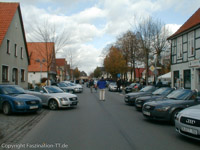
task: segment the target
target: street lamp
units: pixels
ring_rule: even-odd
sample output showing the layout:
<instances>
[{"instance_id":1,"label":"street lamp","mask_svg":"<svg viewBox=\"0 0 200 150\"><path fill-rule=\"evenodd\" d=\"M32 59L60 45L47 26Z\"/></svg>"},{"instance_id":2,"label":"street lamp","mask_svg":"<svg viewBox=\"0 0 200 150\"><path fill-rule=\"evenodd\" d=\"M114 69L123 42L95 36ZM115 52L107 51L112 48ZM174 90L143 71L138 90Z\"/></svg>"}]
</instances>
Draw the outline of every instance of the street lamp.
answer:
<instances>
[{"instance_id":1,"label":"street lamp","mask_svg":"<svg viewBox=\"0 0 200 150\"><path fill-rule=\"evenodd\" d=\"M45 61L46 63L46 60L44 59L41 60L39 59L34 60L39 63L40 63L40 81L41 83L42 75L42 66Z\"/></svg>"}]
</instances>

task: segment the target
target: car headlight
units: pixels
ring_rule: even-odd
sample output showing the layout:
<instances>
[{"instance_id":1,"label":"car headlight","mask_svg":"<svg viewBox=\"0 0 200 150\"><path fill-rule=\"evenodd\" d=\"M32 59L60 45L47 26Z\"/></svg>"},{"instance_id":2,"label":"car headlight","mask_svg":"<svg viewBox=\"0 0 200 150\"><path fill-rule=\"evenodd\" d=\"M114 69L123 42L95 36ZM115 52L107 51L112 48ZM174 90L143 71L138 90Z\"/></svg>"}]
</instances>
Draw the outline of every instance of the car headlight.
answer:
<instances>
[{"instance_id":1,"label":"car headlight","mask_svg":"<svg viewBox=\"0 0 200 150\"><path fill-rule=\"evenodd\" d=\"M57 98L61 101L68 101L68 99L64 97L65 98Z\"/></svg>"},{"instance_id":2,"label":"car headlight","mask_svg":"<svg viewBox=\"0 0 200 150\"><path fill-rule=\"evenodd\" d=\"M24 101L14 101L15 105L20 106L24 105Z\"/></svg>"},{"instance_id":3,"label":"car headlight","mask_svg":"<svg viewBox=\"0 0 200 150\"><path fill-rule=\"evenodd\" d=\"M141 103L143 101L136 99L137 104L138 103Z\"/></svg>"},{"instance_id":4,"label":"car headlight","mask_svg":"<svg viewBox=\"0 0 200 150\"><path fill-rule=\"evenodd\" d=\"M156 110L161 112L165 112L169 110L170 108L170 106L166 106L166 107L157 108Z\"/></svg>"},{"instance_id":5,"label":"car headlight","mask_svg":"<svg viewBox=\"0 0 200 150\"><path fill-rule=\"evenodd\" d=\"M181 116L181 115L180 111L175 117L175 120L179 121Z\"/></svg>"}]
</instances>

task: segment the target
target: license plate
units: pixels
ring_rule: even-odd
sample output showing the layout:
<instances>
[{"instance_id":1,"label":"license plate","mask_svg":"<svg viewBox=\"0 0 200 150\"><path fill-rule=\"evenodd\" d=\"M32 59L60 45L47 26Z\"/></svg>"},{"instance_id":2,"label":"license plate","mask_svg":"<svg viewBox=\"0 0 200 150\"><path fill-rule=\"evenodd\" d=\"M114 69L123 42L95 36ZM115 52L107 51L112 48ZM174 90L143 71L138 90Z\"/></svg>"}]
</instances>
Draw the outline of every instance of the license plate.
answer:
<instances>
[{"instance_id":1,"label":"license plate","mask_svg":"<svg viewBox=\"0 0 200 150\"><path fill-rule=\"evenodd\" d=\"M30 106L30 109L38 109L38 106Z\"/></svg>"},{"instance_id":2,"label":"license plate","mask_svg":"<svg viewBox=\"0 0 200 150\"><path fill-rule=\"evenodd\" d=\"M71 103L74 105L75 105L78 103L76 102Z\"/></svg>"},{"instance_id":3,"label":"license plate","mask_svg":"<svg viewBox=\"0 0 200 150\"><path fill-rule=\"evenodd\" d=\"M185 127L181 127L181 130L185 132L190 133L196 135L198 134L198 131L197 130Z\"/></svg>"},{"instance_id":4,"label":"license plate","mask_svg":"<svg viewBox=\"0 0 200 150\"><path fill-rule=\"evenodd\" d=\"M144 111L143 110L143 114L148 115L146 116L150 116L150 112Z\"/></svg>"},{"instance_id":5,"label":"license plate","mask_svg":"<svg viewBox=\"0 0 200 150\"><path fill-rule=\"evenodd\" d=\"M142 105L140 104L136 104L137 107L142 107Z\"/></svg>"}]
</instances>

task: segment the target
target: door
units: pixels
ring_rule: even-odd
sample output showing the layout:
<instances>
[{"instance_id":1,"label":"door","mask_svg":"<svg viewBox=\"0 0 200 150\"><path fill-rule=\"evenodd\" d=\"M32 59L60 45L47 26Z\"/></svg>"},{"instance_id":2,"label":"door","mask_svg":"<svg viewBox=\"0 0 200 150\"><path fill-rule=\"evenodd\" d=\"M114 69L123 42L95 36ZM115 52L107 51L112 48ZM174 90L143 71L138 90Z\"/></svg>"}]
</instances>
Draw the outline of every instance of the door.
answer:
<instances>
[{"instance_id":1,"label":"door","mask_svg":"<svg viewBox=\"0 0 200 150\"><path fill-rule=\"evenodd\" d=\"M12 80L16 86L17 84L18 86L18 69L17 68L13 68Z\"/></svg>"},{"instance_id":2,"label":"door","mask_svg":"<svg viewBox=\"0 0 200 150\"><path fill-rule=\"evenodd\" d=\"M191 71L189 70L184 70L184 88L187 89L191 89Z\"/></svg>"}]
</instances>

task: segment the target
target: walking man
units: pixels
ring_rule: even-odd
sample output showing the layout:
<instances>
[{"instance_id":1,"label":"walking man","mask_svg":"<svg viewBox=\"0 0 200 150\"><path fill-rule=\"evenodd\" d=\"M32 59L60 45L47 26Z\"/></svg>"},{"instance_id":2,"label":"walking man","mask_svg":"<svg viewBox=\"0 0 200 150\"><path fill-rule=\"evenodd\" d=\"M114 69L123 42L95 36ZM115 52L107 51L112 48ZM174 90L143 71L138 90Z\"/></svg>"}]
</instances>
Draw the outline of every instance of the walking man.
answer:
<instances>
[{"instance_id":1,"label":"walking man","mask_svg":"<svg viewBox=\"0 0 200 150\"><path fill-rule=\"evenodd\" d=\"M105 94L106 82L102 76L101 81L100 79L97 83L97 85L100 90L100 100L105 101Z\"/></svg>"},{"instance_id":2,"label":"walking man","mask_svg":"<svg viewBox=\"0 0 200 150\"><path fill-rule=\"evenodd\" d=\"M93 93L93 90L94 82L92 78L89 83L91 93Z\"/></svg>"}]
</instances>

